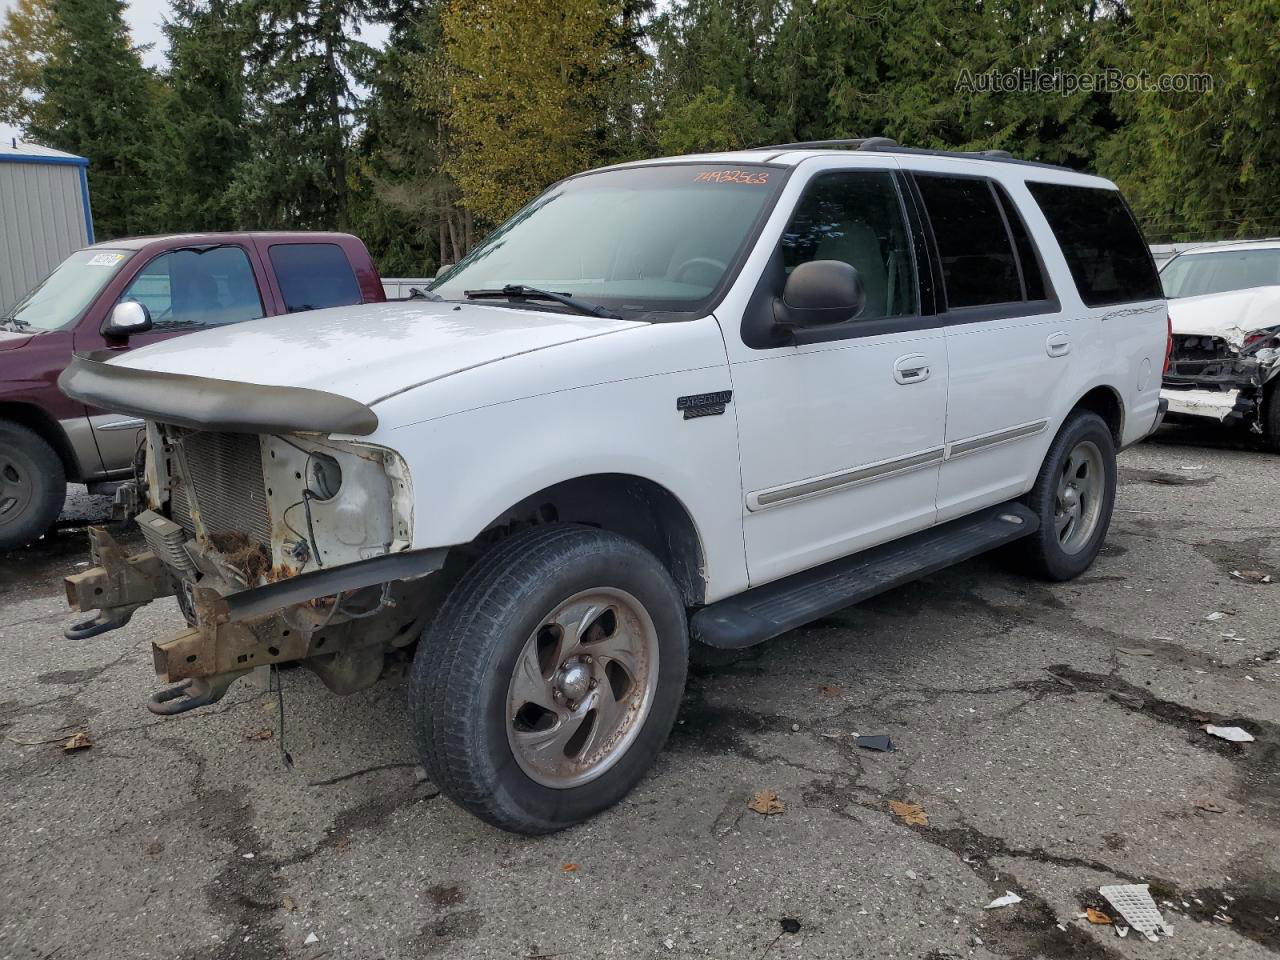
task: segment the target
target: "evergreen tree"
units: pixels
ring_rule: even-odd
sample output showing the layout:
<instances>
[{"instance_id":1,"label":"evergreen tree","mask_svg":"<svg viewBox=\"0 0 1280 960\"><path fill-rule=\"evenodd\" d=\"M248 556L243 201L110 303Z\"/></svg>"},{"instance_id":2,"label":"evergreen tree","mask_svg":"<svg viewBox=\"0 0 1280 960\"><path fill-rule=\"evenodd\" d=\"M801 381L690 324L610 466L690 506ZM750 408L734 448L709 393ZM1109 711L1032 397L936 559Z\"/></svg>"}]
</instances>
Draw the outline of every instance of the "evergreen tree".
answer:
<instances>
[{"instance_id":1,"label":"evergreen tree","mask_svg":"<svg viewBox=\"0 0 1280 960\"><path fill-rule=\"evenodd\" d=\"M1154 82L1162 75L1205 74L1212 78L1211 90L1135 93L1118 96L1124 126L1103 153L1102 172L1119 182L1142 219L1151 242L1276 235L1280 230L1280 122L1280 10L1275 0L1236 0L1232 3L1208 4L1194 0L1129 0L1132 21L1123 38L1123 52L1132 69L1146 69Z\"/></svg>"},{"instance_id":2,"label":"evergreen tree","mask_svg":"<svg viewBox=\"0 0 1280 960\"><path fill-rule=\"evenodd\" d=\"M369 77L373 52L358 36L372 9L370 0L242 0L239 10L251 42L246 54L251 116L251 159L239 167L231 198L239 220L247 226L331 229L348 223L348 140L359 110L357 87Z\"/></svg>"},{"instance_id":3,"label":"evergreen tree","mask_svg":"<svg viewBox=\"0 0 1280 960\"><path fill-rule=\"evenodd\" d=\"M351 227L363 238L385 276L430 276L443 263L454 262L464 254L465 225L457 204L457 189L442 169L447 141L441 98L420 88L439 84L438 67L441 61L439 13L441 3L436 0L410 0L384 14L392 25L386 48L377 54L376 67L364 111L364 125L353 151L351 185ZM459 249L452 249L450 235L457 238Z\"/></svg>"},{"instance_id":4,"label":"evergreen tree","mask_svg":"<svg viewBox=\"0 0 1280 960\"><path fill-rule=\"evenodd\" d=\"M164 27L169 43L168 99L164 103L154 175L158 190L157 219L167 231L210 231L234 229L237 224L229 193L237 167L247 159L249 147L245 129L246 112L243 58L246 41L242 23L233 17L229 0L171 0L171 18Z\"/></svg>"},{"instance_id":5,"label":"evergreen tree","mask_svg":"<svg viewBox=\"0 0 1280 960\"><path fill-rule=\"evenodd\" d=\"M102 239L146 232L153 226L150 214L153 192L146 177L154 141L155 79L143 66L123 19L124 3L119 0L53 0L54 28L60 38L41 70L42 93L27 130L34 141L83 156L91 162L88 173L95 233Z\"/></svg>"}]
</instances>

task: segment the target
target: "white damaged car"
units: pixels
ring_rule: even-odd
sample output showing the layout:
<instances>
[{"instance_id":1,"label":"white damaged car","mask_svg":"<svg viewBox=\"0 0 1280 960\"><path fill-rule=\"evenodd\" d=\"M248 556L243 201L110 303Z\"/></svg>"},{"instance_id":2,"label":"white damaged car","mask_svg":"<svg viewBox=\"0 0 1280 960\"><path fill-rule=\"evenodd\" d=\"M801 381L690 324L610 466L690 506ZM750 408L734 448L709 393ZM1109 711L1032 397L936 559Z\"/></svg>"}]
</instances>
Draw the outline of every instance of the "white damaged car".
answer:
<instances>
[{"instance_id":1,"label":"white damaged car","mask_svg":"<svg viewBox=\"0 0 1280 960\"><path fill-rule=\"evenodd\" d=\"M1164 377L1162 398L1167 400L1170 419L1184 417L1205 418L1247 428L1262 435L1271 451L1280 451L1280 271L1280 239L1218 244L1182 253L1167 261L1160 274L1169 303L1173 339L1171 361Z\"/></svg>"}]
</instances>

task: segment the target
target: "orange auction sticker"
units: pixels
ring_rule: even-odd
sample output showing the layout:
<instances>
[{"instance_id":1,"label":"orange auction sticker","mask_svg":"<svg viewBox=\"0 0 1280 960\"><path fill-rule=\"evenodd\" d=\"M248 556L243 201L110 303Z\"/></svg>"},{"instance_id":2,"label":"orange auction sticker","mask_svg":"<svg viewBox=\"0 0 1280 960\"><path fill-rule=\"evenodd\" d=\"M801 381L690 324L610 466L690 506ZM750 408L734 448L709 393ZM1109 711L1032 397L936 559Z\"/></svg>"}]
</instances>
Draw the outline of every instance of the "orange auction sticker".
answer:
<instances>
[{"instance_id":1,"label":"orange auction sticker","mask_svg":"<svg viewBox=\"0 0 1280 960\"><path fill-rule=\"evenodd\" d=\"M768 183L769 173L764 171L730 169L718 171L705 171L698 174L695 178L695 182L734 183L739 184L762 185Z\"/></svg>"}]
</instances>

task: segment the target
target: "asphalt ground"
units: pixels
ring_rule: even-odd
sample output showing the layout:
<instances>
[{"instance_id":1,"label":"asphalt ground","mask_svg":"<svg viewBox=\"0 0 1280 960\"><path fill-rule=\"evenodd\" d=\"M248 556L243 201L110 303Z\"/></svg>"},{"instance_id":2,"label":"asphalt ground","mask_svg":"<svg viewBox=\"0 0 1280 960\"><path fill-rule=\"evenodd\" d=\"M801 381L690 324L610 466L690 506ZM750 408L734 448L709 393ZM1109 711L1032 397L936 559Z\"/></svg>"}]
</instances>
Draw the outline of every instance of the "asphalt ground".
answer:
<instances>
[{"instance_id":1,"label":"asphalt ground","mask_svg":"<svg viewBox=\"0 0 1280 960\"><path fill-rule=\"evenodd\" d=\"M142 702L155 687L149 644L182 626L172 601L145 607L127 628L76 644L65 640L60 577L84 561L83 522L106 510L106 501L75 495L61 531L25 551L0 557L0 956L27 958L668 958L1266 958L1280 950L1280 589L1231 577L1234 570L1280 574L1280 459L1210 432L1170 428L1122 456L1118 508L1104 553L1086 576L1061 586L1031 581L987 558L971 562L784 636L733 665L695 671L671 742L650 776L622 804L585 825L547 838L507 836L461 812L418 774L406 717L404 664L369 692L338 699L304 669L282 674L289 767L282 761L277 694L237 684L217 706L167 720L149 715ZM1106 908L1099 885L1149 882L1172 935L1153 944L1077 917L1089 907ZM1205 734L1205 722L1242 726L1257 739L1239 746ZM853 734L889 734L896 750L877 754L854 746ZM762 816L747 805L757 791L775 790L783 810ZM67 753L60 738L85 730L92 747ZM893 811L892 802L919 805L914 824ZM1022 902L985 910L1009 890Z\"/></svg>"}]
</instances>

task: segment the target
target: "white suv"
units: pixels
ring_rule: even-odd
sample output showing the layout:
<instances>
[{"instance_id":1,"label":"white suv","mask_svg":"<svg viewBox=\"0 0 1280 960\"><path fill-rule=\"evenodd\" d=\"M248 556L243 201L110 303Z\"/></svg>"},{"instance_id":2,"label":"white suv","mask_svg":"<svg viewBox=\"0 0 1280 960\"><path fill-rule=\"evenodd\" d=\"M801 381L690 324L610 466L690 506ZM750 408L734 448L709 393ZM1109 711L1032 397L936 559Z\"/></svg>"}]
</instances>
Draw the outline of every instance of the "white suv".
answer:
<instances>
[{"instance_id":1,"label":"white suv","mask_svg":"<svg viewBox=\"0 0 1280 960\"><path fill-rule=\"evenodd\" d=\"M391 651L417 643L411 688L414 734L425 769L447 795L496 826L532 834L564 828L613 804L637 782L661 748L681 703L690 644L745 648L893 586L995 547L1009 546L1029 573L1063 581L1091 565L1108 528L1116 485L1116 452L1155 429L1168 336L1165 300L1141 233L1113 184L1093 176L996 155L913 151L881 139L798 144L622 165L575 176L549 188L432 285L431 300L319 311L194 334L117 357L80 357L60 381L73 398L146 419L149 445L138 520L151 550L128 559L103 530L92 535L98 567L67 579L72 606L101 612L69 636L115 628L152 597L176 592L190 628L154 648L157 671L174 685L151 696L151 709L170 714L212 702L252 667L300 659L338 693L374 683Z\"/></svg>"}]
</instances>

